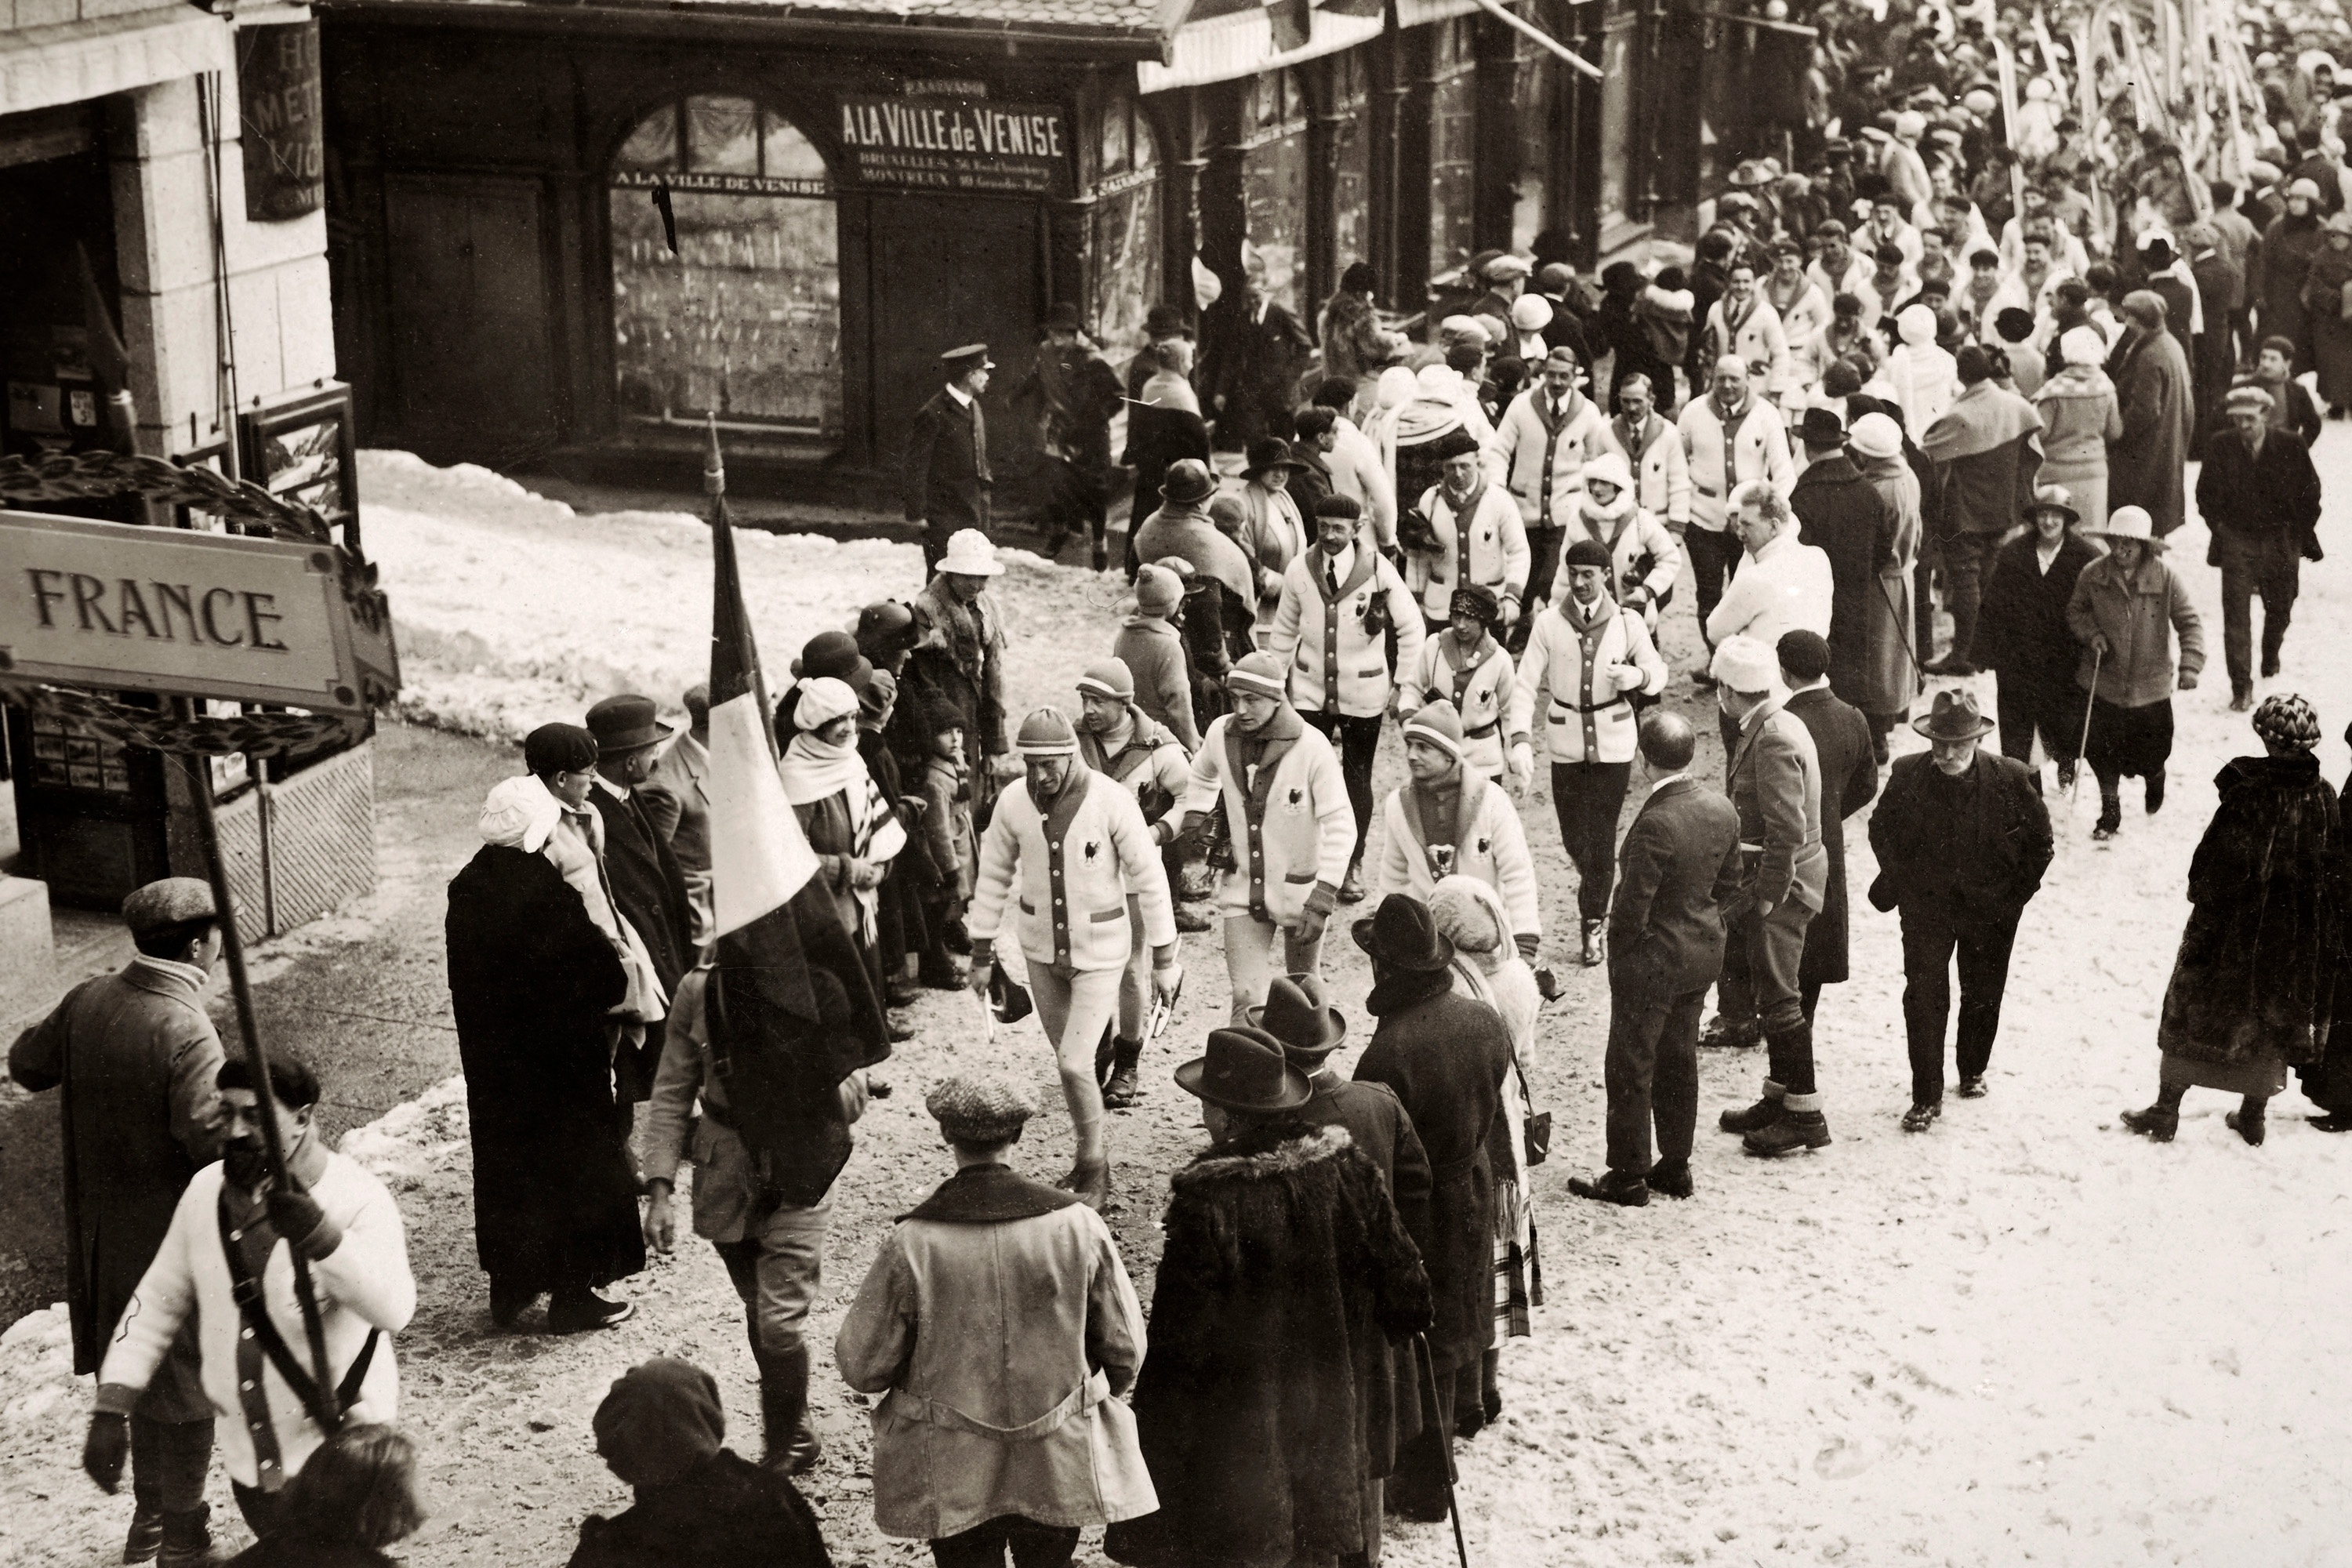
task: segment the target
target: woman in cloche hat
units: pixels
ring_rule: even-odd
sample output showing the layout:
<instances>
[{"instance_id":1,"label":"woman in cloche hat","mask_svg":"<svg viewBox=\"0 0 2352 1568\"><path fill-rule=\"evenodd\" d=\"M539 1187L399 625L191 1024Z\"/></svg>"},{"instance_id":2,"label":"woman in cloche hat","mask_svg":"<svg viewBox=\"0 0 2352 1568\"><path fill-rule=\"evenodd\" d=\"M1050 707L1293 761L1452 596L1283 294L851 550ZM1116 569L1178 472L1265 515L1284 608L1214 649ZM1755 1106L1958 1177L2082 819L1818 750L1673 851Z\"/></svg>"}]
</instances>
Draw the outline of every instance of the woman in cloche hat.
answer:
<instances>
[{"instance_id":1,"label":"woman in cloche hat","mask_svg":"<svg viewBox=\"0 0 2352 1568\"><path fill-rule=\"evenodd\" d=\"M2117 507L2104 529L2087 534L2106 542L2110 554L2084 568L2066 609L2069 628L2080 647L2076 679L2088 710L2084 755L2099 782L2103 805L2092 837L2110 840L2120 829L2120 779L2129 773L2146 779L2146 809L2150 816L2161 808L2174 729L2170 695L2176 685L2173 637L2179 637L2177 689L2194 689L2205 659L2200 621L2183 583L2162 559L2167 542L2154 536L2150 514L2137 506Z\"/></svg>"}]
</instances>

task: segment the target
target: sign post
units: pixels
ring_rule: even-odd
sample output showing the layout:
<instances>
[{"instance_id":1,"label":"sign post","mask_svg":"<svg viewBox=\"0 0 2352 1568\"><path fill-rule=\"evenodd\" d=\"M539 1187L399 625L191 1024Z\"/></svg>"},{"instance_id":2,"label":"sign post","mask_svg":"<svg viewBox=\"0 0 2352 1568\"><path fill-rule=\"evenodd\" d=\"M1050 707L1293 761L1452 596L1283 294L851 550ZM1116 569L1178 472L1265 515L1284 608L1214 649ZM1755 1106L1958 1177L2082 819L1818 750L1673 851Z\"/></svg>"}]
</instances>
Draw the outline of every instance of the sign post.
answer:
<instances>
[{"instance_id":1,"label":"sign post","mask_svg":"<svg viewBox=\"0 0 2352 1568\"><path fill-rule=\"evenodd\" d=\"M399 678L387 604L367 563L337 544L318 510L248 484L132 459L87 473L70 463L54 472L15 459L0 461L0 498L125 492L174 500L193 482L215 489L222 510L268 522L278 538L227 536L0 510L0 695L28 708L68 711L131 742L174 754L196 806L194 822L220 927L245 1058L259 1103L268 1176L273 1187L289 1180L268 1064L260 1041L243 942L219 838L208 755L238 751L265 755L303 746L397 695ZM296 1289L315 1373L318 1417L331 1430L342 1418L309 1262L289 1241ZM304 711L213 720L195 716L195 698L282 704ZM129 688L173 696L171 713L125 706L99 693Z\"/></svg>"}]
</instances>

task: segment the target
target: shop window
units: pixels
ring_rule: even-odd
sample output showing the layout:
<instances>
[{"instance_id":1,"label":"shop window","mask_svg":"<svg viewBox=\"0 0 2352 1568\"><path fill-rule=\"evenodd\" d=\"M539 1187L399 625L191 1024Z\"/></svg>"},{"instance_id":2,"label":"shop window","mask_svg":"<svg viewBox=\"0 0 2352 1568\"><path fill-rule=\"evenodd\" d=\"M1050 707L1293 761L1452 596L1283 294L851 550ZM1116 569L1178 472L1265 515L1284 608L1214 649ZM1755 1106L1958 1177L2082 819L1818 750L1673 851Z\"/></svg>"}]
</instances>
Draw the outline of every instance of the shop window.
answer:
<instances>
[{"instance_id":1,"label":"shop window","mask_svg":"<svg viewBox=\"0 0 2352 1568\"><path fill-rule=\"evenodd\" d=\"M1296 70L1286 69L1260 75L1246 83L1243 106L1243 187L1246 241L1263 268L1267 297L1295 312L1301 312L1304 301L1309 150L1307 99Z\"/></svg>"},{"instance_id":2,"label":"shop window","mask_svg":"<svg viewBox=\"0 0 2352 1568\"><path fill-rule=\"evenodd\" d=\"M1334 57L1329 67L1331 205L1334 279L1352 263L1369 258L1370 244L1370 205L1371 138L1369 73L1363 51L1352 50Z\"/></svg>"},{"instance_id":3,"label":"shop window","mask_svg":"<svg viewBox=\"0 0 2352 1568\"><path fill-rule=\"evenodd\" d=\"M837 439L844 425L837 212L828 169L815 147L794 123L750 98L699 94L664 104L638 124L616 155L610 187L617 399L625 428L701 427L707 415L736 431ZM671 250L653 193L667 189L676 227L677 252Z\"/></svg>"},{"instance_id":4,"label":"shop window","mask_svg":"<svg viewBox=\"0 0 2352 1568\"><path fill-rule=\"evenodd\" d=\"M1600 174L1598 212L1601 243L1604 247L1616 243L1616 234L1628 224L1638 194L1633 188L1634 163L1634 85L1633 51L1638 18L1629 6L1608 15L1602 36L1601 61L1604 70L1601 90L1599 149Z\"/></svg>"},{"instance_id":5,"label":"shop window","mask_svg":"<svg viewBox=\"0 0 2352 1568\"><path fill-rule=\"evenodd\" d=\"M1163 284L1163 232L1160 161L1152 126L1135 93L1126 92L1117 95L1102 108L1096 139L1100 163L1092 216L1094 267L1091 319L1099 343L1113 359L1125 360L1144 343L1143 320L1150 307L1160 300Z\"/></svg>"},{"instance_id":6,"label":"shop window","mask_svg":"<svg viewBox=\"0 0 2352 1568\"><path fill-rule=\"evenodd\" d=\"M1473 250L1476 68L1472 19L1462 16L1435 26L1430 101L1430 237L1429 273L1433 281L1444 279L1464 268Z\"/></svg>"}]
</instances>

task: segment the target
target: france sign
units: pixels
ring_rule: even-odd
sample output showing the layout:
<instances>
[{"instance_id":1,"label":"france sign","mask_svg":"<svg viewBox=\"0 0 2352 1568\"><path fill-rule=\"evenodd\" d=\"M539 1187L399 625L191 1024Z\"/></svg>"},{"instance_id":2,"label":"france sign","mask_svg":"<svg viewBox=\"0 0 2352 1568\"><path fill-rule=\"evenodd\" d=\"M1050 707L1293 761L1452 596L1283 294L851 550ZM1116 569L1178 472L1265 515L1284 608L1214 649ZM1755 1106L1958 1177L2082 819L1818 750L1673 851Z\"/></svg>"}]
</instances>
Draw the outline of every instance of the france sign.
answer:
<instances>
[{"instance_id":1,"label":"france sign","mask_svg":"<svg viewBox=\"0 0 2352 1568\"><path fill-rule=\"evenodd\" d=\"M322 713L356 713L397 693L398 679L388 616L351 557L331 546L0 510L0 678L283 705Z\"/></svg>"}]
</instances>

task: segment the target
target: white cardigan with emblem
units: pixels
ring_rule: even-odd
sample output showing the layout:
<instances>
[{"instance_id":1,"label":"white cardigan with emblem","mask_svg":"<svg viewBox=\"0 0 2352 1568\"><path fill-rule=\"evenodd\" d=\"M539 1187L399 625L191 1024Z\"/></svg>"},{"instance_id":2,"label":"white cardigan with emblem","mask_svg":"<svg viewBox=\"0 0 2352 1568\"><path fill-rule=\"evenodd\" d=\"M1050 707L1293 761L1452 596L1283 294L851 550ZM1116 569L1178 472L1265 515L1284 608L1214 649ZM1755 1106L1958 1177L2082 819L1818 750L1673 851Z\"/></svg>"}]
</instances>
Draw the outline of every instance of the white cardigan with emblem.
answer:
<instances>
[{"instance_id":1,"label":"white cardigan with emblem","mask_svg":"<svg viewBox=\"0 0 2352 1568\"><path fill-rule=\"evenodd\" d=\"M1056 916L1066 925L1071 967L1079 972L1123 969L1134 952L1128 890L1136 894L1149 945L1161 948L1177 941L1172 906L1161 856L1134 796L1119 783L1094 773L1072 758L1086 790L1062 837L1064 875L1057 904L1045 820L1024 783L1001 793L981 847L979 873L966 926L974 941L996 939L1011 902L1017 905L1015 930L1024 955L1034 965L1050 966L1056 961Z\"/></svg>"},{"instance_id":2,"label":"white cardigan with emblem","mask_svg":"<svg viewBox=\"0 0 2352 1568\"><path fill-rule=\"evenodd\" d=\"M1285 571L1280 601L1267 648L1290 664L1289 689L1293 704L1302 711L1320 711L1334 705L1343 716L1375 717L1385 712L1397 676L1388 664L1384 633L1365 627L1365 617L1376 597L1385 599L1387 618L1397 633L1397 670L1408 671L1414 667L1425 632L1421 612L1405 583L1385 558L1372 554L1367 569L1364 543L1350 546L1345 568L1339 572L1343 593L1328 605L1314 574L1322 573L1327 558L1319 546L1301 552ZM1329 690L1326 681L1327 614L1335 613L1337 692Z\"/></svg>"}]
</instances>

